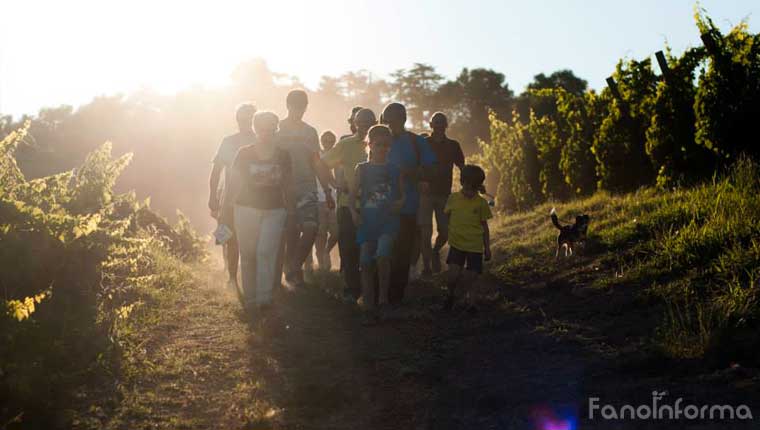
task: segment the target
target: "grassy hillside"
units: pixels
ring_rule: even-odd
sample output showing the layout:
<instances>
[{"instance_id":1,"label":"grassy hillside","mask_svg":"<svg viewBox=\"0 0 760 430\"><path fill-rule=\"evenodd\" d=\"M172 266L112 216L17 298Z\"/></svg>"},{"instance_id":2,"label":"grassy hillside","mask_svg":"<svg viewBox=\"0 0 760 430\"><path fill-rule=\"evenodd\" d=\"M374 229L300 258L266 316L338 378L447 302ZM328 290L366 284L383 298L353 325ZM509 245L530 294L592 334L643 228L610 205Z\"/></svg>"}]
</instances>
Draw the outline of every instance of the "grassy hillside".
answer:
<instances>
[{"instance_id":1,"label":"grassy hillside","mask_svg":"<svg viewBox=\"0 0 760 430\"><path fill-rule=\"evenodd\" d=\"M531 211L501 218L494 225L495 248L500 254L492 268L492 273L509 287L521 287L535 292L537 297L544 288L566 289L571 298L560 305L578 304L579 312L568 310L576 321L587 322L595 319L608 329L610 335L626 333L621 342L637 340L672 358L707 358L745 360L756 360L758 301L758 279L760 275L760 171L755 163L740 161L726 177L695 188L666 191L647 189L621 196L598 193L588 198L565 204L544 204ZM554 245L557 232L551 225L549 215L552 206L556 206L560 219L572 220L576 214L587 213L592 218L587 245L574 258L554 260Z\"/></svg>"}]
</instances>

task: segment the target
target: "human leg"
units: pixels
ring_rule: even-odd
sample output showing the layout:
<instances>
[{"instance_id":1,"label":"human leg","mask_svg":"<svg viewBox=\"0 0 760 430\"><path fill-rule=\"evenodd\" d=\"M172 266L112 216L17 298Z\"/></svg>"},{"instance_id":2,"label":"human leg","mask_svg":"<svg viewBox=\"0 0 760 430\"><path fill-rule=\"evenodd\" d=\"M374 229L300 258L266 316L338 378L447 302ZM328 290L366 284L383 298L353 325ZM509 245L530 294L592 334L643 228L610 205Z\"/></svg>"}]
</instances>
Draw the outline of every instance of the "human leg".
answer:
<instances>
[{"instance_id":1,"label":"human leg","mask_svg":"<svg viewBox=\"0 0 760 430\"><path fill-rule=\"evenodd\" d=\"M451 246L446 262L449 269L447 280L448 293L444 305L444 309L449 310L452 308L457 296L457 289L461 280L464 269L467 262L467 253Z\"/></svg>"},{"instance_id":2,"label":"human leg","mask_svg":"<svg viewBox=\"0 0 760 430\"><path fill-rule=\"evenodd\" d=\"M404 294L409 278L409 274L410 262L414 245L417 228L417 222L416 215L401 215L400 220L400 226L396 241L394 245L391 260L391 269L389 295L389 302L393 304L400 304L403 300Z\"/></svg>"},{"instance_id":3,"label":"human leg","mask_svg":"<svg viewBox=\"0 0 760 430\"><path fill-rule=\"evenodd\" d=\"M461 279L463 271L463 265L452 263L448 263L447 290L446 298L444 302L444 310L452 310L456 298L458 285Z\"/></svg>"},{"instance_id":4,"label":"human leg","mask_svg":"<svg viewBox=\"0 0 760 430\"><path fill-rule=\"evenodd\" d=\"M358 296L361 284L359 274L359 248L356 242L356 230L348 207L340 207L337 214L339 242L338 243L341 261L341 267L346 285L346 292Z\"/></svg>"},{"instance_id":5,"label":"human leg","mask_svg":"<svg viewBox=\"0 0 760 430\"><path fill-rule=\"evenodd\" d=\"M298 274L299 281L302 281L302 268L305 260L312 251L317 233L318 227L318 211L317 202L308 203L298 208L296 212L298 219L298 225L300 225L300 235L297 242L294 257L292 262L293 266L293 271Z\"/></svg>"},{"instance_id":6,"label":"human leg","mask_svg":"<svg viewBox=\"0 0 760 430\"><path fill-rule=\"evenodd\" d=\"M339 237L338 230L337 215L335 210L329 210L328 215L328 239L326 245L325 253L326 257L326 269L330 271L332 264L330 255L333 249L338 243Z\"/></svg>"},{"instance_id":7,"label":"human leg","mask_svg":"<svg viewBox=\"0 0 760 430\"><path fill-rule=\"evenodd\" d=\"M389 293L391 266L391 259L395 238L393 235L384 235L379 238L376 253L376 262L378 285L378 297L377 301L379 305L384 305L389 303L388 293Z\"/></svg>"},{"instance_id":8,"label":"human leg","mask_svg":"<svg viewBox=\"0 0 760 430\"><path fill-rule=\"evenodd\" d=\"M318 264L320 269L326 269L329 256L326 255L326 251L328 231L328 218L329 210L325 202L320 202L318 208L318 225L317 232L314 243L314 247ZM313 253L309 252L307 259L307 267L308 265L308 261Z\"/></svg>"},{"instance_id":9,"label":"human leg","mask_svg":"<svg viewBox=\"0 0 760 430\"><path fill-rule=\"evenodd\" d=\"M242 297L244 308L249 309L255 302L256 289L257 259L257 247L261 220L260 215L256 209L243 206L235 206L234 210L235 222L235 229L238 239L240 254L240 264L242 283L242 289L243 293Z\"/></svg>"},{"instance_id":10,"label":"human leg","mask_svg":"<svg viewBox=\"0 0 760 430\"><path fill-rule=\"evenodd\" d=\"M432 263L431 268L434 274L441 271L440 251L446 243L448 239L448 217L444 210L447 198L447 197L442 196L433 201L433 212L435 217L437 234L434 246L431 254Z\"/></svg>"},{"instance_id":11,"label":"human leg","mask_svg":"<svg viewBox=\"0 0 760 430\"><path fill-rule=\"evenodd\" d=\"M423 276L429 275L431 272L431 262L432 246L431 248L432 232L433 200L435 197L427 194L420 197L420 203L417 215L417 221L420 233L420 248L423 264ZM416 263L417 258L413 258L412 263Z\"/></svg>"},{"instance_id":12,"label":"human leg","mask_svg":"<svg viewBox=\"0 0 760 430\"><path fill-rule=\"evenodd\" d=\"M236 235L233 235L224 246L225 256L226 254L227 265L229 280L237 283L237 276L239 264L239 248L238 241Z\"/></svg>"},{"instance_id":13,"label":"human leg","mask_svg":"<svg viewBox=\"0 0 760 430\"><path fill-rule=\"evenodd\" d=\"M366 241L360 245L360 261L361 267L362 295L362 307L366 310L371 310L375 308L377 297L376 273L375 256L377 245L377 241Z\"/></svg>"},{"instance_id":14,"label":"human leg","mask_svg":"<svg viewBox=\"0 0 760 430\"><path fill-rule=\"evenodd\" d=\"M273 209L271 210L263 210L262 215L261 224L256 253L256 284L257 284L255 301L256 305L269 304L272 302L272 290L279 281L276 277L277 267L277 256L282 236L282 230L285 223L286 214L284 209Z\"/></svg>"},{"instance_id":15,"label":"human leg","mask_svg":"<svg viewBox=\"0 0 760 430\"><path fill-rule=\"evenodd\" d=\"M284 269L286 282L291 283L296 281L294 269L295 265L297 250L301 234L300 227L298 226L297 215L296 213L288 213L284 232Z\"/></svg>"}]
</instances>

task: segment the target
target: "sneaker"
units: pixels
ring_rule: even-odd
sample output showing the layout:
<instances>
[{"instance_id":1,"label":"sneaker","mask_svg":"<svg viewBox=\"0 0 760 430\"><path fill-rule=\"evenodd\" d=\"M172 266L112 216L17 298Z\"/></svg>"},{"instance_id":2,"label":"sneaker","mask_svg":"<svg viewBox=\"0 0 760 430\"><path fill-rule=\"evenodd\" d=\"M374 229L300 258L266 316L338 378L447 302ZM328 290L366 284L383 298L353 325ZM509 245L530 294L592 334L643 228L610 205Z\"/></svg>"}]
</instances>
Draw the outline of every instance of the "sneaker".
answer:
<instances>
[{"instance_id":1,"label":"sneaker","mask_svg":"<svg viewBox=\"0 0 760 430\"><path fill-rule=\"evenodd\" d=\"M433 251L432 256L432 272L435 273L440 273L442 269L441 266L441 261L440 252L438 251Z\"/></svg>"}]
</instances>

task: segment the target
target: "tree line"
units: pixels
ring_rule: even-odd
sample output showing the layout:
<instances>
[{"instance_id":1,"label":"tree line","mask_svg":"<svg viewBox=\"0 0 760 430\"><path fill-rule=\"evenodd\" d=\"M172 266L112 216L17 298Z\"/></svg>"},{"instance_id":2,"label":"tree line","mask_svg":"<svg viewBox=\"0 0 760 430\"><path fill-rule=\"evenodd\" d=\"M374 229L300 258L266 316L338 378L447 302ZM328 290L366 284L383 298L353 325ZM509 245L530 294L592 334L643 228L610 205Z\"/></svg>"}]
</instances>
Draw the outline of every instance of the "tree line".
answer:
<instances>
[{"instance_id":1,"label":"tree line","mask_svg":"<svg viewBox=\"0 0 760 430\"><path fill-rule=\"evenodd\" d=\"M687 186L710 178L740 157L758 158L760 151L756 138L757 126L755 122L760 118L760 35L749 33L747 23L741 23L724 35L703 11L694 14L703 45L691 48L676 57L668 48L655 54L660 73L655 71L651 58L620 60L602 92L559 84L528 87L528 109L515 110L510 118L495 110L490 113L490 140L480 141L480 152L475 158L488 168L502 208L509 210L524 210L545 200L564 200L602 190L613 192L631 192L645 185L667 188Z\"/></svg>"},{"instance_id":2,"label":"tree line","mask_svg":"<svg viewBox=\"0 0 760 430\"><path fill-rule=\"evenodd\" d=\"M754 156L759 151L751 138L750 120L758 117L760 86L760 41L743 22L724 35L702 11L695 16L704 46L690 48L677 57L669 49L657 55L659 74L650 59L620 60L602 92L588 89L588 83L568 69L537 75L524 91L516 96L503 73L485 68L465 68L454 79L446 79L429 64L418 63L392 73L389 79L378 79L364 69L336 77L324 76L310 96L311 104L307 120L321 130L333 129L338 135L348 133L346 118L351 107L358 105L378 110L391 99L406 104L412 127L422 132L431 113L440 110L449 115L450 135L461 142L464 150L489 171L490 188L496 189L502 209L520 210L547 199L563 200L601 190L624 192L648 185L667 187L690 184L711 176L713 172L742 153ZM31 121L29 133L16 152L19 164L27 177L40 177L76 167L90 151L110 140L116 153L134 152L132 167L124 172L117 189L134 189L142 196L152 196L153 207L168 215L179 207L201 226L210 226L205 207L197 192L205 186L210 160L221 137L234 130L233 108L241 101L252 100L261 108L284 111L282 100L290 89L304 86L297 77L271 71L262 59L243 62L231 73L231 85L220 89L195 87L170 96L146 89L127 95L102 96L76 109L70 106L42 109L37 115L18 118L0 117L0 137Z\"/></svg>"}]
</instances>

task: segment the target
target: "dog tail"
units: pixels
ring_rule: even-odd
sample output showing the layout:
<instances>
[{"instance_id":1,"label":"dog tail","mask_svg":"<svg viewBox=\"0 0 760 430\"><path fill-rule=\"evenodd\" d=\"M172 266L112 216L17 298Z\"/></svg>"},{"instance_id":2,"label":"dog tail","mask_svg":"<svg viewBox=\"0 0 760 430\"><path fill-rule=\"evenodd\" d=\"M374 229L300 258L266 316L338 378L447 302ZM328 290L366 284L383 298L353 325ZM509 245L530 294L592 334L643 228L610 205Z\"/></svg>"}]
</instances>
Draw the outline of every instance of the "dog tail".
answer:
<instances>
[{"instance_id":1,"label":"dog tail","mask_svg":"<svg viewBox=\"0 0 760 430\"><path fill-rule=\"evenodd\" d=\"M562 227L559 222L558 217L556 213L556 209L554 208L553 207L550 213L550 216L553 224L557 229L561 229Z\"/></svg>"}]
</instances>

